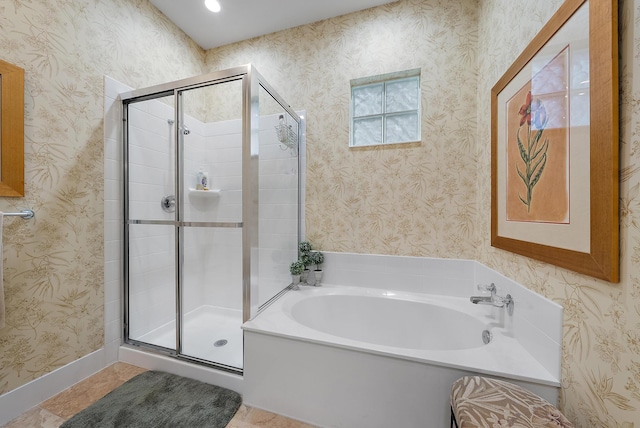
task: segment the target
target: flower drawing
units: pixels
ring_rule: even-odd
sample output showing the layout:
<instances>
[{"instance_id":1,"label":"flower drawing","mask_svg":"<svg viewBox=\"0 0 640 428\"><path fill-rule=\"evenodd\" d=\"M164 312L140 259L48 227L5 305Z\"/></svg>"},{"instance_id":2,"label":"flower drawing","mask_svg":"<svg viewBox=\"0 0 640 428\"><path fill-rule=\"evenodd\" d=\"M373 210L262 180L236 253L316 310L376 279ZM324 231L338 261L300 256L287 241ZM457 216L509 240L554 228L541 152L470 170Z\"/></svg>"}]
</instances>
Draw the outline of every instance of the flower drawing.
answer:
<instances>
[{"instance_id":1,"label":"flower drawing","mask_svg":"<svg viewBox=\"0 0 640 428\"><path fill-rule=\"evenodd\" d=\"M517 141L519 153L524 163L524 167L522 172L517 162L516 165L516 170L519 176L522 180L527 190L526 198L519 194L519 198L527 207L527 211L530 212L533 195L533 190L535 186L539 181L544 170L547 160L547 152L549 145L549 141L547 137L540 143L546 126L548 122L548 118L546 110L543 103L540 99L534 99L530 90L527 95L525 104L522 105L518 113L521 116L520 123L517 133ZM525 138L523 142L521 134L522 128L525 128Z\"/></svg>"}]
</instances>

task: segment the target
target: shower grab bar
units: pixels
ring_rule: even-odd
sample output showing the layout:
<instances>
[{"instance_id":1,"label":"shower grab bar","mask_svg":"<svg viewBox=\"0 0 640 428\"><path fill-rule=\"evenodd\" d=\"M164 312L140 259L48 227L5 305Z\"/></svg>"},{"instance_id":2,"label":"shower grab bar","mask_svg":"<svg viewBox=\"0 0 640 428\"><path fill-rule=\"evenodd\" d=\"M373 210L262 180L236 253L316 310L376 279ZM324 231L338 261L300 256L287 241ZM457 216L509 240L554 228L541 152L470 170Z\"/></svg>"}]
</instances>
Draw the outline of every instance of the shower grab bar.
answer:
<instances>
[{"instance_id":1,"label":"shower grab bar","mask_svg":"<svg viewBox=\"0 0 640 428\"><path fill-rule=\"evenodd\" d=\"M19 212L9 213L2 213L3 216L12 216L21 217L24 219L30 219L34 217L35 215L34 211L29 209L26 209Z\"/></svg>"},{"instance_id":2,"label":"shower grab bar","mask_svg":"<svg viewBox=\"0 0 640 428\"><path fill-rule=\"evenodd\" d=\"M127 224L134 224L157 225L163 225L189 227L207 227L230 228L243 228L243 222L199 222L177 221L153 220L129 220Z\"/></svg>"}]
</instances>

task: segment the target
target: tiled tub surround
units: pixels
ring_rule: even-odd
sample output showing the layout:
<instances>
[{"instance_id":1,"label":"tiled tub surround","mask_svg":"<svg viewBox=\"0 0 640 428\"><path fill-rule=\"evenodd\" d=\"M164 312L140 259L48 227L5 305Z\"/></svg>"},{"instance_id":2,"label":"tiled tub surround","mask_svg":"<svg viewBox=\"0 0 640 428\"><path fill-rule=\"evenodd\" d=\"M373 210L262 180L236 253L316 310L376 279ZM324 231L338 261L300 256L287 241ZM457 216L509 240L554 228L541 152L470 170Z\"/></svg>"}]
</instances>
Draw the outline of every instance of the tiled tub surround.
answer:
<instances>
[{"instance_id":1,"label":"tiled tub surround","mask_svg":"<svg viewBox=\"0 0 640 428\"><path fill-rule=\"evenodd\" d=\"M449 422L448 396L451 383L463 375L477 373L502 378L520 385L557 404L560 375L562 308L554 303L474 261L335 253L326 252L323 287L289 292L253 320L245 323L245 360L244 399L247 404L322 426L349 427L423 426L442 427ZM319 320L313 315L314 299L326 299L327 294L339 300L345 295L379 299L395 299L391 306L376 300L382 306L378 318L372 317L367 330L366 311L354 302L344 305L338 303L332 316L350 324L349 332L335 334L335 319ZM459 344L441 345L444 349L434 349L419 339L423 331L434 328L452 335L468 336L467 331L449 331L457 323L460 329L477 328L477 339L467 347ZM508 316L503 308L472 304L468 297L481 294L475 284L496 283L499 295L511 294L515 301L514 316ZM452 319L431 320L419 312L441 310L430 305L440 306L448 311L461 311L460 318L471 317L476 320L467 325ZM403 316L410 317L415 308L414 318L406 323L411 328L398 331L396 337L374 334L385 327L384 318L394 325ZM483 327L491 330L494 338L488 346L478 343ZM355 340L359 334L367 334L365 340ZM415 344L407 343L412 335L416 337ZM354 329L353 324L360 324L361 330ZM412 307L423 303L424 309Z\"/></svg>"}]
</instances>

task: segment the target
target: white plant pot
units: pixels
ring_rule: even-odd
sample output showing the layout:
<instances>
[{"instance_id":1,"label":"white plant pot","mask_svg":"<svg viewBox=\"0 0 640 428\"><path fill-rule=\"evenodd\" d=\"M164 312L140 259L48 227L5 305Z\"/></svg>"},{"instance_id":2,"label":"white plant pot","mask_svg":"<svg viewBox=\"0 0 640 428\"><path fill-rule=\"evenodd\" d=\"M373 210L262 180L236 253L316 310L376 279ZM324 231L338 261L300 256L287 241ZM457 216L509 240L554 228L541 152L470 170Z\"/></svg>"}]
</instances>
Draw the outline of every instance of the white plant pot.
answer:
<instances>
[{"instance_id":1,"label":"white plant pot","mask_svg":"<svg viewBox=\"0 0 640 428\"><path fill-rule=\"evenodd\" d=\"M315 280L315 286L321 286L321 281L323 273L323 270L322 270L317 269L313 271L313 275Z\"/></svg>"},{"instance_id":2,"label":"white plant pot","mask_svg":"<svg viewBox=\"0 0 640 428\"><path fill-rule=\"evenodd\" d=\"M307 269L305 269L301 275L301 282L303 283L307 283L308 281L310 271Z\"/></svg>"},{"instance_id":3,"label":"white plant pot","mask_svg":"<svg viewBox=\"0 0 640 428\"><path fill-rule=\"evenodd\" d=\"M300 274L296 275L292 275L292 281L293 285L297 285L300 284L301 276Z\"/></svg>"},{"instance_id":4,"label":"white plant pot","mask_svg":"<svg viewBox=\"0 0 640 428\"><path fill-rule=\"evenodd\" d=\"M307 279L306 283L308 284L306 285L314 286L316 281L315 278L314 271L308 271Z\"/></svg>"}]
</instances>

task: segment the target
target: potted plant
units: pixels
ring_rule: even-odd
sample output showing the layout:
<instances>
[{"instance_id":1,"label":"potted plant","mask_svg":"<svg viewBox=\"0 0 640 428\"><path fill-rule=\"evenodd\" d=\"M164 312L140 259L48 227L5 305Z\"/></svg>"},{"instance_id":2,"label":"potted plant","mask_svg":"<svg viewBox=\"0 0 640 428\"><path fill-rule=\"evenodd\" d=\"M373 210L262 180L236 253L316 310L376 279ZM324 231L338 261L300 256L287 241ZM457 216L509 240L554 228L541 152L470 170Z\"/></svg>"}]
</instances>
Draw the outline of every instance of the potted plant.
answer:
<instances>
[{"instance_id":1,"label":"potted plant","mask_svg":"<svg viewBox=\"0 0 640 428\"><path fill-rule=\"evenodd\" d=\"M312 249L312 246L310 242L308 241L301 241L299 244L298 249L299 247L299 252L303 255L308 255L308 253L310 253Z\"/></svg>"},{"instance_id":2,"label":"potted plant","mask_svg":"<svg viewBox=\"0 0 640 428\"><path fill-rule=\"evenodd\" d=\"M312 264L309 258L309 255L312 249L311 243L308 241L303 241L299 243L298 247L300 255L300 261L302 261L305 267L301 277L301 281L310 285L313 285L314 283L312 275L310 275L310 270L307 268Z\"/></svg>"},{"instance_id":3,"label":"potted plant","mask_svg":"<svg viewBox=\"0 0 640 428\"><path fill-rule=\"evenodd\" d=\"M320 287L320 282L322 277L323 271L321 266L324 261L324 255L318 251L314 251L309 254L309 259L311 263L317 267L313 272L315 285Z\"/></svg>"},{"instance_id":4,"label":"potted plant","mask_svg":"<svg viewBox=\"0 0 640 428\"><path fill-rule=\"evenodd\" d=\"M297 289L300 282L300 278L303 271L304 271L305 267L304 263L300 260L299 260L292 262L290 266L290 272L292 276L292 284L294 285L294 289Z\"/></svg>"}]
</instances>

